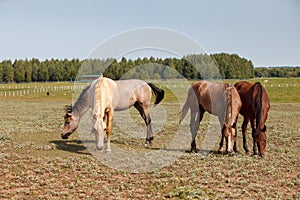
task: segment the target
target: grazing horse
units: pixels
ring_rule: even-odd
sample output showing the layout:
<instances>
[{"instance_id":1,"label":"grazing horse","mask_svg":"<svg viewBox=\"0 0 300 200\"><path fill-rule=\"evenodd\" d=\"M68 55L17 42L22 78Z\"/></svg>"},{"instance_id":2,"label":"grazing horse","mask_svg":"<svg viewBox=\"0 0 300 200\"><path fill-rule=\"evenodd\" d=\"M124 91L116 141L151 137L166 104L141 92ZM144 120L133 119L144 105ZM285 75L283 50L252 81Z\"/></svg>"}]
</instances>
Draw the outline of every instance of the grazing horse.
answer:
<instances>
[{"instance_id":1,"label":"grazing horse","mask_svg":"<svg viewBox=\"0 0 300 200\"><path fill-rule=\"evenodd\" d=\"M197 152L195 140L199 126L205 112L207 112L218 117L221 127L221 132L222 136L220 144L219 151L220 152L223 145L223 140L225 136L226 140L226 151L230 153L236 150L235 140L236 136L236 124L240 108L241 108L241 100L236 89L228 84L222 84L214 83L207 81L198 81L189 87L187 98L181 112L180 123L186 115L189 109L191 110L190 129L192 135L191 152Z\"/></svg>"},{"instance_id":2,"label":"grazing horse","mask_svg":"<svg viewBox=\"0 0 300 200\"><path fill-rule=\"evenodd\" d=\"M159 104L164 97L164 91L151 83L147 83L141 80L135 79L114 81L105 77L101 77L92 82L90 86L83 90L73 107L71 106L67 107L66 111L64 127L63 133L61 135L62 139L66 139L77 129L80 119L89 108L91 107L93 111L93 119L94 125L92 130L95 134L96 140L96 146L98 150L103 149L104 131L104 122L106 119L107 151L110 151L110 144L111 124L114 111L120 111L125 110L133 106L137 109L147 125L147 135L145 145L151 144L153 137L151 120L149 112L150 102L151 104L152 90L156 98L154 105Z\"/></svg>"},{"instance_id":3,"label":"grazing horse","mask_svg":"<svg viewBox=\"0 0 300 200\"><path fill-rule=\"evenodd\" d=\"M257 155L257 148L261 157L263 157L265 151L266 145L266 128L265 123L268 116L268 112L270 108L270 105L267 93L264 87L258 82L252 84L246 81L236 82L234 86L238 91L242 101L242 107L239 113L244 116L242 127L243 137L243 144L244 150L248 153L249 151L246 139L247 127L249 120L251 125L252 130L253 146L253 151L254 155ZM255 125L254 123L255 120Z\"/></svg>"}]
</instances>

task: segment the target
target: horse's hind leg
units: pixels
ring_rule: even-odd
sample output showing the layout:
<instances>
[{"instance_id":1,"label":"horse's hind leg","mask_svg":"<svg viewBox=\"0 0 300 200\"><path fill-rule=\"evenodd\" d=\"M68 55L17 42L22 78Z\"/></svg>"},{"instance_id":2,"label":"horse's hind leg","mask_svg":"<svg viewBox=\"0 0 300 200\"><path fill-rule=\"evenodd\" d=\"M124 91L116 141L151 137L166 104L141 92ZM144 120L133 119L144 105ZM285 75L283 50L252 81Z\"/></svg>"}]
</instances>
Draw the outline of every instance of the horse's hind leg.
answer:
<instances>
[{"instance_id":1,"label":"horse's hind leg","mask_svg":"<svg viewBox=\"0 0 300 200\"><path fill-rule=\"evenodd\" d=\"M248 155L249 151L247 143L247 137L246 139L247 133L247 127L249 120L248 118L244 117L244 119L242 125L243 142L243 147L246 153L247 153Z\"/></svg>"},{"instance_id":2,"label":"horse's hind leg","mask_svg":"<svg viewBox=\"0 0 300 200\"><path fill-rule=\"evenodd\" d=\"M195 141L197 134L197 130L199 129L195 127L197 127L197 122L196 118L197 112L196 112L192 110L191 111L190 127L190 129L192 137L191 148L190 152L194 152L197 153L196 145L196 141ZM198 125L199 127L199 124Z\"/></svg>"},{"instance_id":3,"label":"horse's hind leg","mask_svg":"<svg viewBox=\"0 0 300 200\"><path fill-rule=\"evenodd\" d=\"M134 106L139 112L141 116L144 120L147 127L147 135L145 143L145 147L146 146L152 143L153 137L152 127L150 114L149 113L149 106L143 105L141 104L143 103L137 102L134 105Z\"/></svg>"},{"instance_id":4,"label":"horse's hind leg","mask_svg":"<svg viewBox=\"0 0 300 200\"><path fill-rule=\"evenodd\" d=\"M191 152L197 153L196 143L195 138L196 140L197 133L200 123L201 122L205 111L201 105L199 105L199 110L198 112L192 109L191 110L190 128L192 136L191 148Z\"/></svg>"}]
</instances>

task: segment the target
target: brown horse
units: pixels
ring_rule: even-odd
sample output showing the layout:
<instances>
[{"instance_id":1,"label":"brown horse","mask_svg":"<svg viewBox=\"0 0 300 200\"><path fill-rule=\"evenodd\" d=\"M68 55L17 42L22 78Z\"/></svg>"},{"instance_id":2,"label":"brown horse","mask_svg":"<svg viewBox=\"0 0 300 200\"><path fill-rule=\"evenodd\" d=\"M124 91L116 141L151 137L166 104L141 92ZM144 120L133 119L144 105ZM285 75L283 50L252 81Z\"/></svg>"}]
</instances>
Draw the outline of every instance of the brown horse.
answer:
<instances>
[{"instance_id":1,"label":"brown horse","mask_svg":"<svg viewBox=\"0 0 300 200\"><path fill-rule=\"evenodd\" d=\"M191 110L190 129L192 135L191 152L197 152L195 140L199 126L205 112L207 112L218 117L221 127L222 139L221 139L219 151L221 151L223 144L223 140L225 136L226 140L226 151L230 153L234 150L236 151L235 139L236 135L236 124L240 108L241 108L241 100L236 89L228 84L222 84L214 83L207 81L200 81L191 85L190 89L189 87L187 98L181 112L180 123L186 115L189 109Z\"/></svg>"},{"instance_id":2,"label":"brown horse","mask_svg":"<svg viewBox=\"0 0 300 200\"><path fill-rule=\"evenodd\" d=\"M250 121L252 130L253 146L253 151L255 156L257 153L257 147L261 158L264 154L266 146L266 128L265 123L268 116L268 112L270 108L270 105L267 93L264 87L258 82L254 84L244 81L240 81L242 82L238 82L234 85L239 93L242 101L242 107L239 113L244 116L242 127L243 137L243 144L244 150L248 153L249 151L246 139L247 127L248 122ZM255 125L254 123L255 120Z\"/></svg>"}]
</instances>

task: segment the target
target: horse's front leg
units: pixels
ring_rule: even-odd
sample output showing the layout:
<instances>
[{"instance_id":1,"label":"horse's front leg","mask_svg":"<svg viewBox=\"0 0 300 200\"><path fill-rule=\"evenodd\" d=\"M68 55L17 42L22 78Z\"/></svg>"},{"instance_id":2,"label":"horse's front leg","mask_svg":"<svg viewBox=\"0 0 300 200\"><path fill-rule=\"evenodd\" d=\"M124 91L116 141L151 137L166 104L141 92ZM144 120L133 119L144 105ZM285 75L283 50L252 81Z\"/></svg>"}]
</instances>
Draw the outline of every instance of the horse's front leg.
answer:
<instances>
[{"instance_id":1,"label":"horse's front leg","mask_svg":"<svg viewBox=\"0 0 300 200\"><path fill-rule=\"evenodd\" d=\"M221 132L221 139L219 148L218 153L222 153L222 149L224 142L225 133L224 133L226 128L224 124ZM227 151L227 146L226 149ZM222 127L222 124L221 125Z\"/></svg>"},{"instance_id":2,"label":"horse's front leg","mask_svg":"<svg viewBox=\"0 0 300 200\"><path fill-rule=\"evenodd\" d=\"M218 153L220 154L222 153L222 149L224 142L224 137L226 140L226 150L225 150L227 153L227 137L226 139L225 134L226 130L227 132L226 127L224 123L224 119L223 121L224 118L222 116L218 116L219 124L220 122L221 132L221 138L219 146Z\"/></svg>"},{"instance_id":3,"label":"horse's front leg","mask_svg":"<svg viewBox=\"0 0 300 200\"><path fill-rule=\"evenodd\" d=\"M96 150L100 151L100 149L101 151L104 145L104 135L103 124L103 120L101 119L99 120L98 118L94 120L94 124L93 131L95 135L96 143Z\"/></svg>"},{"instance_id":4,"label":"horse's front leg","mask_svg":"<svg viewBox=\"0 0 300 200\"><path fill-rule=\"evenodd\" d=\"M112 119L113 115L113 111L111 109L110 111L106 113L107 117L107 124L106 128L107 140L107 146L106 151L109 152L111 151L110 141L111 135Z\"/></svg>"},{"instance_id":5,"label":"horse's front leg","mask_svg":"<svg viewBox=\"0 0 300 200\"><path fill-rule=\"evenodd\" d=\"M219 146L218 153L222 153L222 150L224 138L224 134L222 132L221 136L222 134L221 139Z\"/></svg>"}]
</instances>

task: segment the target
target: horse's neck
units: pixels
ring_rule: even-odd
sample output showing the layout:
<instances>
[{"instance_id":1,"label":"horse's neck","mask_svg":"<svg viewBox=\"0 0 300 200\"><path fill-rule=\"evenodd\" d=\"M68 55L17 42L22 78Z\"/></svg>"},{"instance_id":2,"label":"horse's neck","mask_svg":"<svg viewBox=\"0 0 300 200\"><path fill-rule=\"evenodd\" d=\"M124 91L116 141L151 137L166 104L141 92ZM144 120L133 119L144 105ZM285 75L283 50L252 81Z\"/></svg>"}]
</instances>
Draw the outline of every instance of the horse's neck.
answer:
<instances>
[{"instance_id":1,"label":"horse's neck","mask_svg":"<svg viewBox=\"0 0 300 200\"><path fill-rule=\"evenodd\" d=\"M80 119L85 113L89 108L91 105L89 98L89 88L91 87L86 88L83 92L82 92L80 96L76 102L73 107L73 114Z\"/></svg>"},{"instance_id":2,"label":"horse's neck","mask_svg":"<svg viewBox=\"0 0 300 200\"><path fill-rule=\"evenodd\" d=\"M74 105L73 110L73 114L80 119L86 112L89 108L90 107L86 105L82 107L77 106L77 107L75 106L76 104Z\"/></svg>"},{"instance_id":3,"label":"horse's neck","mask_svg":"<svg viewBox=\"0 0 300 200\"><path fill-rule=\"evenodd\" d=\"M225 93L226 105L225 118L225 122L229 122L231 120L232 114L232 91L231 89L233 88L229 87L227 88L226 89Z\"/></svg>"}]
</instances>

